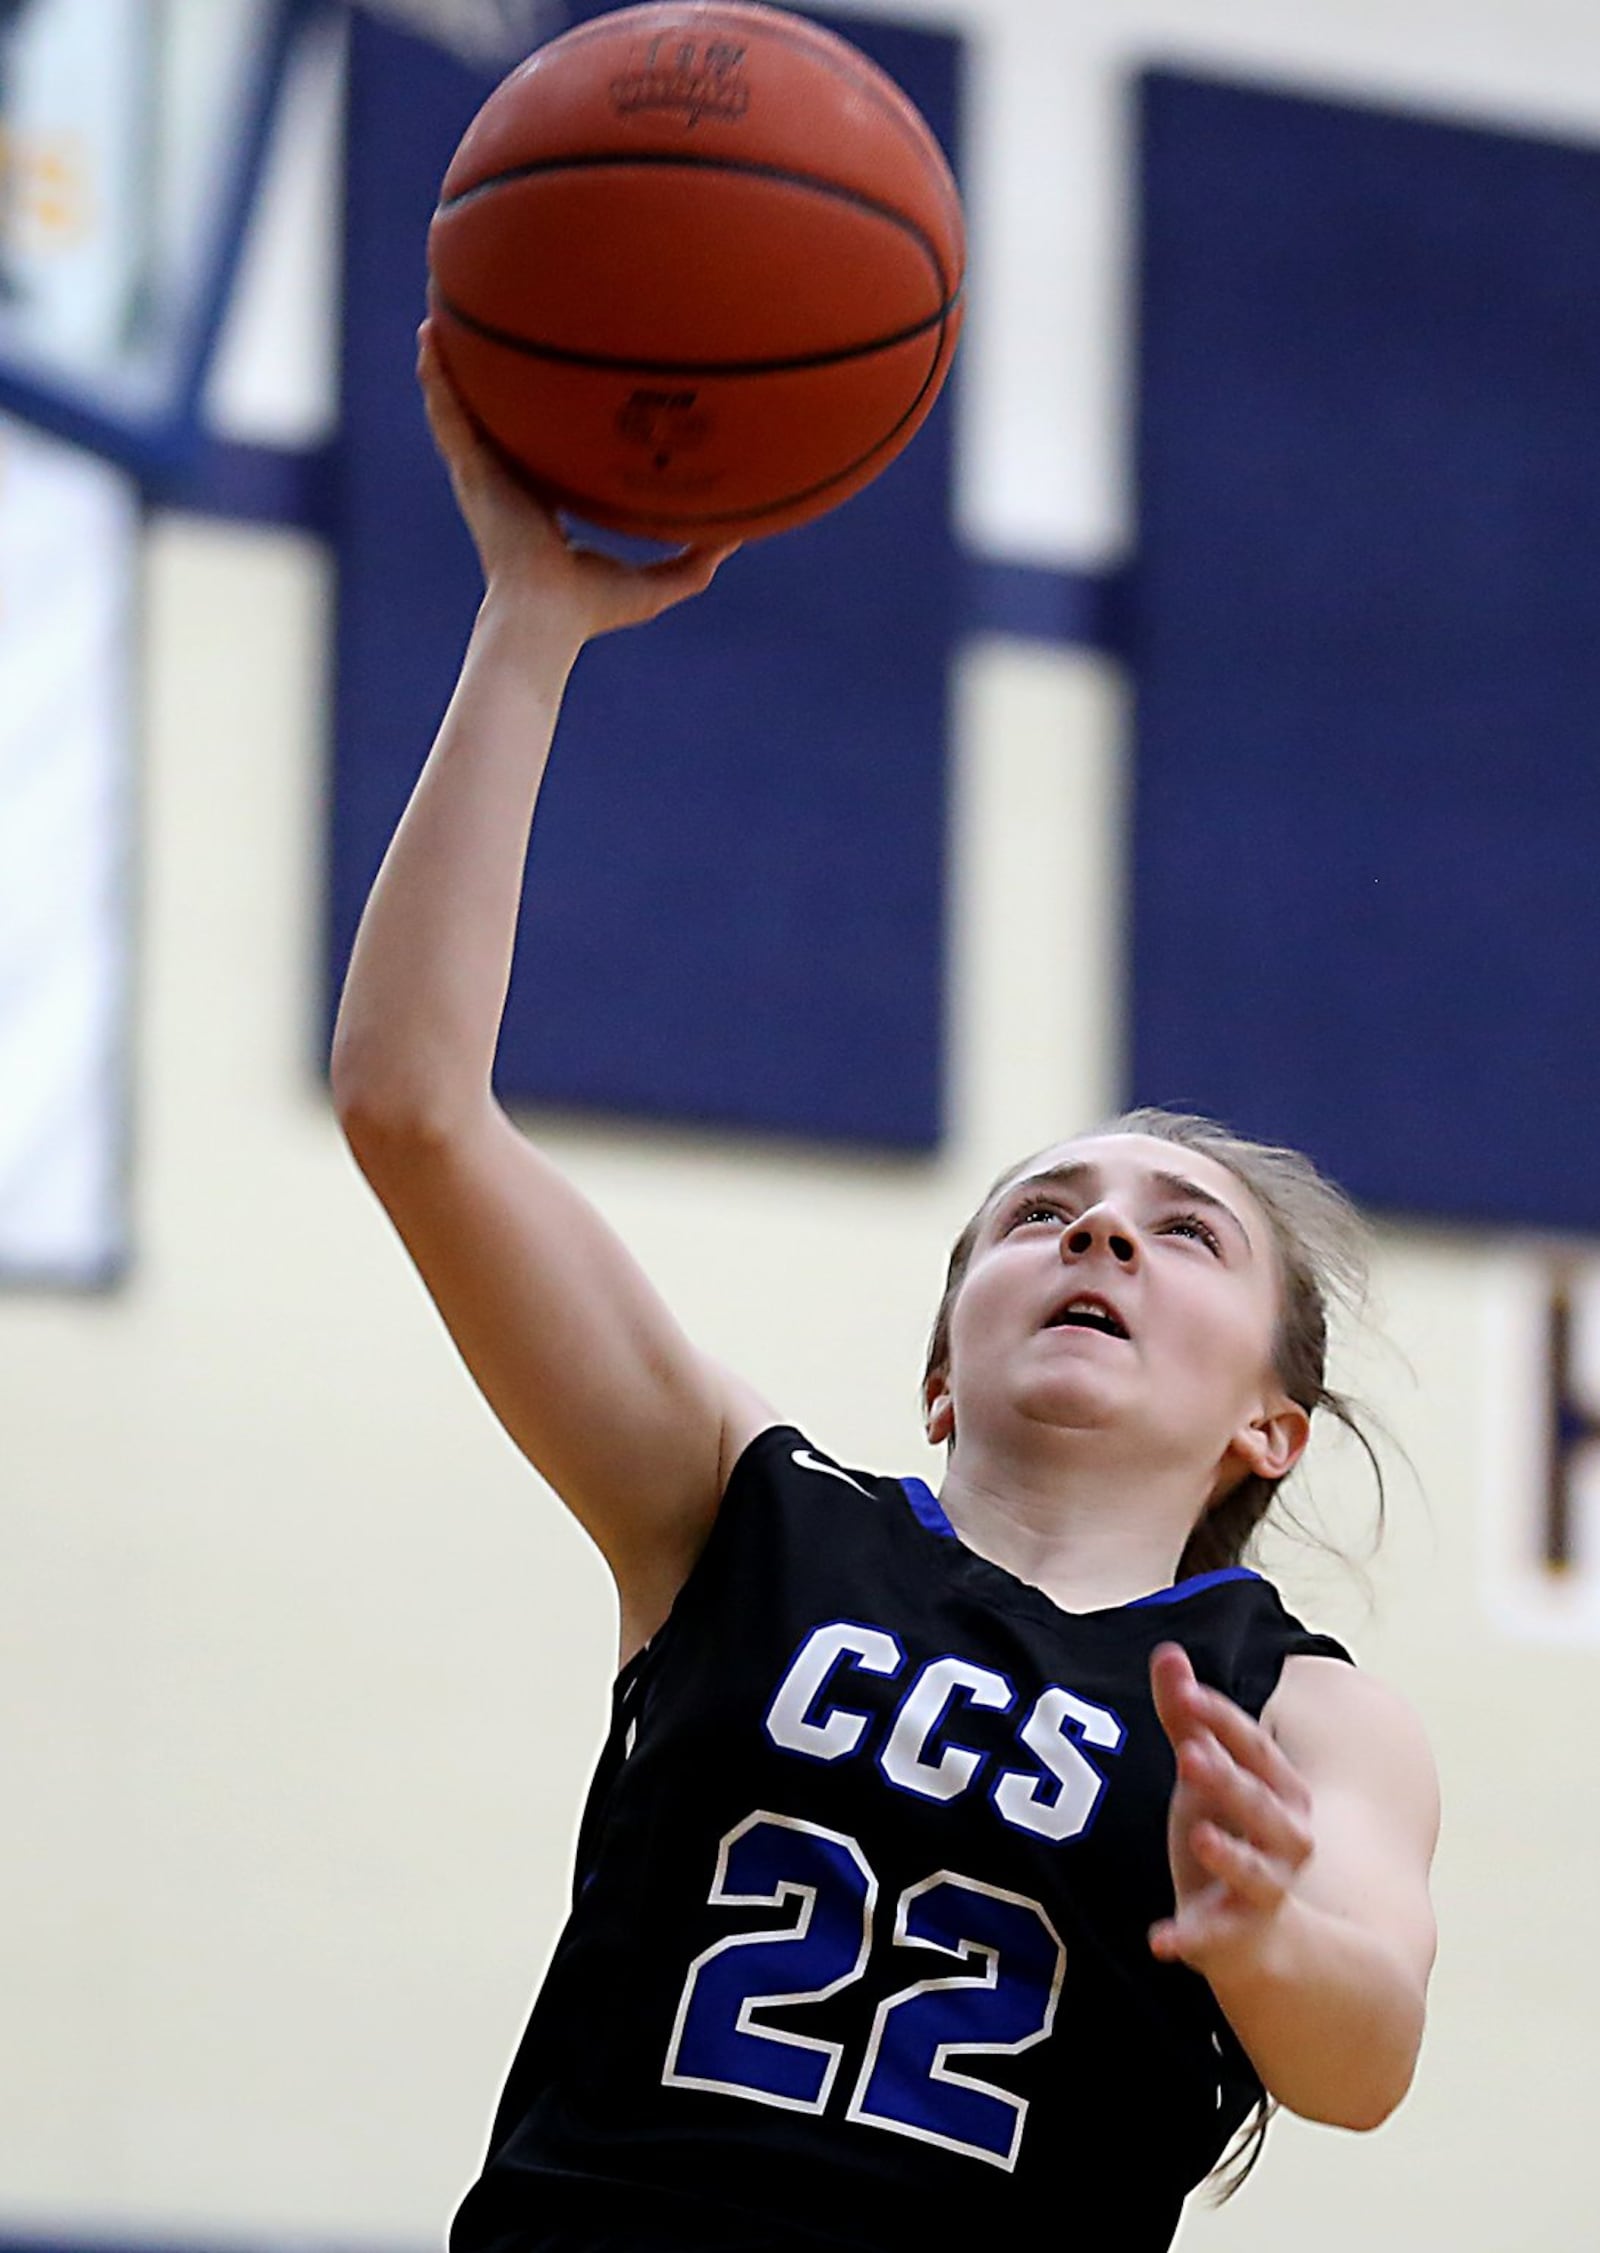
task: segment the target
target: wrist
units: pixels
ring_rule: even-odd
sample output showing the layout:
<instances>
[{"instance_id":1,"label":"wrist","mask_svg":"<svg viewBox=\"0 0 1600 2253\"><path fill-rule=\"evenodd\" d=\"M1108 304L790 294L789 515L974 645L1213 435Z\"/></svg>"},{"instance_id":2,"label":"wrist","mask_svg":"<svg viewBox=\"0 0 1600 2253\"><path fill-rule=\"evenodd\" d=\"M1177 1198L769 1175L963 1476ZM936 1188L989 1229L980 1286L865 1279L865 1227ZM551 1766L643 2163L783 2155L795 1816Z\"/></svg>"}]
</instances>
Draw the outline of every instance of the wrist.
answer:
<instances>
[{"instance_id":1,"label":"wrist","mask_svg":"<svg viewBox=\"0 0 1600 2253\"><path fill-rule=\"evenodd\" d=\"M1244 2002L1292 1985L1316 1939L1314 1928L1322 1919L1321 1914L1292 1893L1286 1893L1272 1909L1255 1915L1243 1928L1216 1940L1203 1954L1189 1957L1190 1965L1204 1976L1221 1999Z\"/></svg>"},{"instance_id":2,"label":"wrist","mask_svg":"<svg viewBox=\"0 0 1600 2253\"><path fill-rule=\"evenodd\" d=\"M490 646L535 666L558 686L563 685L587 637L582 626L551 601L547 591L520 580L490 578L479 606L471 640L476 647Z\"/></svg>"}]
</instances>

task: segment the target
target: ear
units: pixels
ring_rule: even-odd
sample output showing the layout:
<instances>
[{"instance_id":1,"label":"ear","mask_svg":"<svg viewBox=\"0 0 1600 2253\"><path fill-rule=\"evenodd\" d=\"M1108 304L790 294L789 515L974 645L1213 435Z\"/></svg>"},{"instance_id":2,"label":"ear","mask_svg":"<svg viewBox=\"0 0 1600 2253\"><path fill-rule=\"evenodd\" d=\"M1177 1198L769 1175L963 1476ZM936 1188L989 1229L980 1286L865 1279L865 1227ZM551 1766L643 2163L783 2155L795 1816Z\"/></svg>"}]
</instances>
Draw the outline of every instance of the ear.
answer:
<instances>
[{"instance_id":1,"label":"ear","mask_svg":"<svg viewBox=\"0 0 1600 2253\"><path fill-rule=\"evenodd\" d=\"M949 1388L948 1371L930 1372L923 1385L923 1407L925 1436L931 1446L946 1445L953 1439L955 1422L953 1398Z\"/></svg>"},{"instance_id":2,"label":"ear","mask_svg":"<svg viewBox=\"0 0 1600 2253\"><path fill-rule=\"evenodd\" d=\"M1225 1484L1230 1487L1239 1478L1252 1475L1273 1481L1281 1480L1298 1463L1308 1444L1312 1419L1304 1408L1281 1394L1264 1404L1259 1414L1234 1432L1225 1461L1231 1473Z\"/></svg>"}]
</instances>

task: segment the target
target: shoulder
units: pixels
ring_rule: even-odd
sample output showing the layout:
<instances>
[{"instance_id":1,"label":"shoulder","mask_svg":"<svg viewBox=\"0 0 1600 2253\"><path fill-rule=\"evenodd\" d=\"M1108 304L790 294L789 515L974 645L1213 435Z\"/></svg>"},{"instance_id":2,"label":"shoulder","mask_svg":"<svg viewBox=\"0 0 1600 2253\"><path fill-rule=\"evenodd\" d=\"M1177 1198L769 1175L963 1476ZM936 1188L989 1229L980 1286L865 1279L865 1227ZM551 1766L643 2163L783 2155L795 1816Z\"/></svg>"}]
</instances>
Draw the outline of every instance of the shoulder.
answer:
<instances>
[{"instance_id":1,"label":"shoulder","mask_svg":"<svg viewBox=\"0 0 1600 2253\"><path fill-rule=\"evenodd\" d=\"M1342 1657L1301 1651L1286 1656L1277 1686L1262 1715L1275 1734L1284 1728L1304 1736L1353 1728L1364 1735L1392 1729L1407 1737L1422 1737L1422 1724L1415 1708L1396 1687Z\"/></svg>"},{"instance_id":2,"label":"shoulder","mask_svg":"<svg viewBox=\"0 0 1600 2253\"><path fill-rule=\"evenodd\" d=\"M1279 1681L1261 1716L1266 1727L1296 1767L1311 1781L1411 1808L1421 1828L1430 1832L1437 1828L1438 1788L1435 1762L1424 1725L1414 1706L1397 1688L1361 1668L1324 1656L1299 1654L1286 1658Z\"/></svg>"},{"instance_id":3,"label":"shoulder","mask_svg":"<svg viewBox=\"0 0 1600 2253\"><path fill-rule=\"evenodd\" d=\"M717 1504L700 1542L678 1571L641 1590L637 1585L623 1589L619 1663L625 1665L656 1638L672 1619L695 1613L748 1570L768 1574L784 1569L785 1559L814 1543L818 1505L876 1498L887 1482L837 1464L751 1390L736 1387L724 1426Z\"/></svg>"}]
</instances>

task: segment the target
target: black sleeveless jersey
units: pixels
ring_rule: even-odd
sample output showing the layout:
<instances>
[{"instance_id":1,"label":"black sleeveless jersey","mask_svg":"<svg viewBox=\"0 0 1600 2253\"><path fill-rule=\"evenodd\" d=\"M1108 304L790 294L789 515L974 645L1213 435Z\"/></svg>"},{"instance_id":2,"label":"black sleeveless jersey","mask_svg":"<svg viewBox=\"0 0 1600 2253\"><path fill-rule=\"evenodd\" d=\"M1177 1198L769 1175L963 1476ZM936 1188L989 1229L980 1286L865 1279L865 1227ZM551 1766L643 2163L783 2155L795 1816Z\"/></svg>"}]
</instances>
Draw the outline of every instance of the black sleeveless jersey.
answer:
<instances>
[{"instance_id":1,"label":"black sleeveless jersey","mask_svg":"<svg viewBox=\"0 0 1600 2253\"><path fill-rule=\"evenodd\" d=\"M760 1434L739 1460L706 1546L663 1628L617 1679L613 1722L580 1830L574 1904L504 2090L485 2167L454 2222L451 2253L641 2253L846 2248L881 2253L1019 2242L1018 2225L1047 2222L1052 2242L1102 2253L1158 2253L1170 2244L1185 2193L1209 2172L1261 2088L1204 1979L1150 1955L1147 1928L1174 1905L1164 1834L1175 1764L1149 1694L1148 1659L1160 1640L1180 1641L1202 1679L1259 1715L1288 1653L1349 1654L1290 1617L1270 1583L1243 1567L1208 1573L1126 1605L1076 1615L960 1543L927 1486L837 1467L790 1427Z\"/></svg>"}]
</instances>

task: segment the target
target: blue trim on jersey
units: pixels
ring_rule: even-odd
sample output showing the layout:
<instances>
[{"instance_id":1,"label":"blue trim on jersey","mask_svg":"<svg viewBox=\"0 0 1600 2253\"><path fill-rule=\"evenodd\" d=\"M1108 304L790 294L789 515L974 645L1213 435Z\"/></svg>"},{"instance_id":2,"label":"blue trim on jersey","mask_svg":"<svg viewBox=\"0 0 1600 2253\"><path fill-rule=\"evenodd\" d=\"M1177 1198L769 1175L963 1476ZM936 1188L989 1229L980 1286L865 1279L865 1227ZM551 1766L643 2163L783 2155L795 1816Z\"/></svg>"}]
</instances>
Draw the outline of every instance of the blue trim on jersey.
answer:
<instances>
[{"instance_id":1,"label":"blue trim on jersey","mask_svg":"<svg viewBox=\"0 0 1600 2253\"><path fill-rule=\"evenodd\" d=\"M917 1519L928 1530L945 1538L955 1540L959 1538L936 1496L923 1480L914 1476L903 1476L899 1482Z\"/></svg>"},{"instance_id":2,"label":"blue trim on jersey","mask_svg":"<svg viewBox=\"0 0 1600 2253\"><path fill-rule=\"evenodd\" d=\"M1112 1609L1130 1609L1170 1603L1210 1587L1235 1580L1259 1580L1262 1576L1250 1568L1235 1565L1196 1575ZM918 1521L928 1530L944 1538L960 1540L937 1497L922 1479L907 1475L900 1478L899 1482Z\"/></svg>"},{"instance_id":3,"label":"blue trim on jersey","mask_svg":"<svg viewBox=\"0 0 1600 2253\"><path fill-rule=\"evenodd\" d=\"M1129 1602L1124 1608L1137 1608L1168 1603L1212 1586L1235 1580L1259 1580L1262 1576L1250 1568L1237 1566L1217 1569L1187 1578L1170 1586Z\"/></svg>"}]
</instances>

